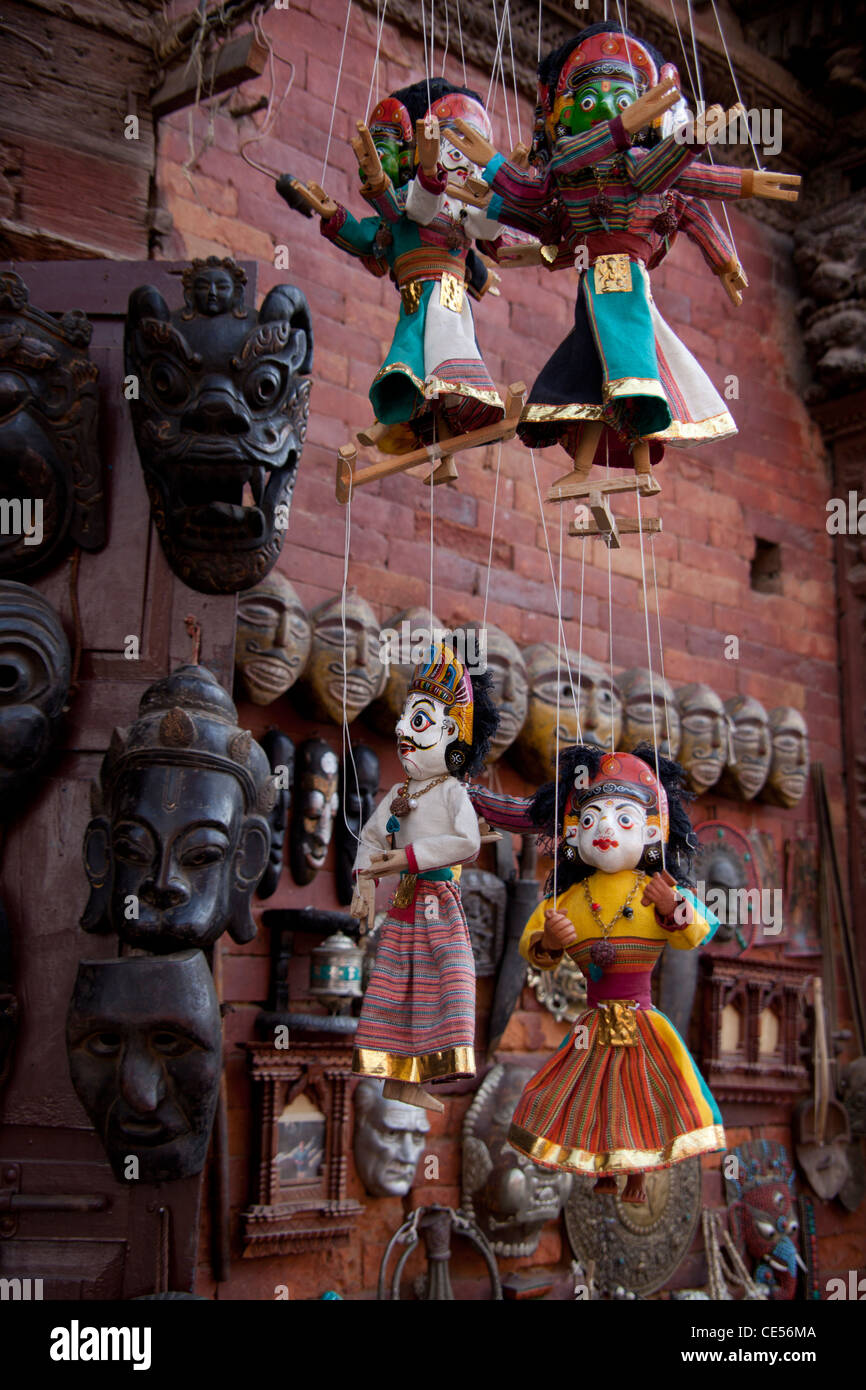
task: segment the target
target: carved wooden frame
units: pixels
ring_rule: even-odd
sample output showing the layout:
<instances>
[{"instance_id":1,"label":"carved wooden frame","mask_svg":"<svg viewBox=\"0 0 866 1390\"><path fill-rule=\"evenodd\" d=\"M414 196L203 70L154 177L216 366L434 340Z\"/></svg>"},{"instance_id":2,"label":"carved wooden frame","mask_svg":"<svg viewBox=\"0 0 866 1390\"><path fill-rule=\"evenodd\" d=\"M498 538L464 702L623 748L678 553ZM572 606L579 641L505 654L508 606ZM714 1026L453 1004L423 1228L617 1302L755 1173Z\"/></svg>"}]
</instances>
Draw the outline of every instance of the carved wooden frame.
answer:
<instances>
[{"instance_id":1,"label":"carved wooden frame","mask_svg":"<svg viewBox=\"0 0 866 1390\"><path fill-rule=\"evenodd\" d=\"M351 1067L351 1049L336 1047L331 1043L299 1042L282 1051L270 1043L247 1043L253 1087L253 1122L256 1135L251 1204L241 1213L242 1257L259 1257L320 1249L323 1244L344 1244L349 1240L364 1206L347 1196ZM279 1118L284 1106L306 1090L326 1117L325 1154L321 1176L292 1189L291 1197L280 1184L277 1166Z\"/></svg>"},{"instance_id":2,"label":"carved wooden frame","mask_svg":"<svg viewBox=\"0 0 866 1390\"><path fill-rule=\"evenodd\" d=\"M706 956L701 957L702 1058L701 1069L710 1089L718 1100L760 1104L789 1103L809 1088L809 1076L801 1055L801 1035L805 1026L806 989L814 971L808 966ZM734 1053L722 1052L722 1012L728 1004L739 1004L743 1025L739 1045ZM779 1018L779 1038L775 1051L762 1056L759 1051L759 1021L762 1010L774 1004Z\"/></svg>"}]
</instances>

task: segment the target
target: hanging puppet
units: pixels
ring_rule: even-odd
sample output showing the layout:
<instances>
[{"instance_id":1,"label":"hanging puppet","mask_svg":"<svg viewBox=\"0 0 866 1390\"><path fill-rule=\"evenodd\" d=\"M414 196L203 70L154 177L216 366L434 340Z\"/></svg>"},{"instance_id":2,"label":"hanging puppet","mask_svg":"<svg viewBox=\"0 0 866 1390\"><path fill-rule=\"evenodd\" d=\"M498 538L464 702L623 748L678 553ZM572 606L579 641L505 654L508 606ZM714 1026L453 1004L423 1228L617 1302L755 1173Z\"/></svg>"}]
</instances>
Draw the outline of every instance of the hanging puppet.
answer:
<instances>
[{"instance_id":1,"label":"hanging puppet","mask_svg":"<svg viewBox=\"0 0 866 1390\"><path fill-rule=\"evenodd\" d=\"M530 819L557 850L557 897L548 896L534 912L522 934L520 951L536 970L554 970L567 950L587 977L587 1007L559 1048L525 1088L512 1120L508 1141L543 1167L597 1176L597 1193L616 1193L618 1173L627 1175L622 1201L645 1202L644 1173L726 1145L721 1116L684 1043L670 1021L651 1004L650 979L654 964L668 942L677 949L694 949L708 937L712 928L690 890L682 885L687 877L693 840L686 810L682 768L661 757L657 781L653 748L644 743L632 753L609 753L588 745L571 746L560 755L559 785L548 783L530 801Z\"/></svg>"},{"instance_id":2,"label":"hanging puppet","mask_svg":"<svg viewBox=\"0 0 866 1390\"><path fill-rule=\"evenodd\" d=\"M696 241L735 303L746 281L730 243L701 200L705 197L731 200L752 196L796 200L798 176L693 162L722 122L738 114L711 107L690 129L673 132L671 111L681 103L677 71L650 45L614 23L588 27L545 58L539 66L539 98L533 151L536 168L528 171L506 160L473 130L458 128L451 137L483 170L483 178L500 198L496 212L501 221L533 232L556 247L556 264L576 264L580 272L574 328L542 369L522 415L518 434L532 448L560 443L573 459L573 470L553 483L551 501L586 494L593 461L634 469L647 476L668 443L687 446L726 437L737 430L732 417L705 372L659 314L651 295L647 268L660 262L678 226ZM643 491L659 490L646 476Z\"/></svg>"},{"instance_id":3,"label":"hanging puppet","mask_svg":"<svg viewBox=\"0 0 866 1390\"><path fill-rule=\"evenodd\" d=\"M351 913L369 921L374 909L375 883L382 876L398 873L402 876L381 929L375 965L364 999L355 1041L353 1072L386 1079L385 1096L437 1111L445 1107L422 1083L474 1075L475 976L471 943L458 887L460 865L475 858L480 846L479 828L463 779L479 770L499 720L488 693L489 675L471 678L449 648L438 646L430 649L429 659L415 668L402 715L396 726L398 755L406 776L402 784L394 786L362 830L355 864L356 888Z\"/></svg>"},{"instance_id":4,"label":"hanging puppet","mask_svg":"<svg viewBox=\"0 0 866 1390\"><path fill-rule=\"evenodd\" d=\"M459 436L467 447L474 431L502 424L507 411L478 349L468 296L470 287L479 295L489 283L488 273L472 250L474 239L494 257L499 238L515 239L497 222L498 197L483 211L458 199L455 192L480 172L450 139L457 120L487 143L492 135L489 118L476 92L435 79L398 91L375 109L369 130L361 124L354 146L365 182L361 192L375 212L359 221L315 184L306 186L285 175L276 187L292 207L320 214L322 234L377 275L389 272L400 291L401 309L390 349L369 390L376 423L358 436L363 444L375 444L382 452L409 456L414 449ZM512 407L513 421L501 433L512 433L518 416Z\"/></svg>"}]
</instances>

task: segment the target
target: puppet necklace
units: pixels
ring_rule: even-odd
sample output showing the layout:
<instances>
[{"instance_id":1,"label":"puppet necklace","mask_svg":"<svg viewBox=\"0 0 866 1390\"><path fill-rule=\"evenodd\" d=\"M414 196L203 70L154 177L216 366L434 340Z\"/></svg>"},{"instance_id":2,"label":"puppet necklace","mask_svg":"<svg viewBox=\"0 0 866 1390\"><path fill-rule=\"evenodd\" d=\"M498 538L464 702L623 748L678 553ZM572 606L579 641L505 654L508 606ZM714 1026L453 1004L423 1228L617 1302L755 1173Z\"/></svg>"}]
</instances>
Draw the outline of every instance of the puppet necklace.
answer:
<instances>
[{"instance_id":1,"label":"puppet necklace","mask_svg":"<svg viewBox=\"0 0 866 1390\"><path fill-rule=\"evenodd\" d=\"M419 798L437 786L449 779L451 774L447 773L439 776L415 794L410 796L408 790L411 779L407 777L405 781L400 787L398 794L392 799L389 809L391 813L386 828L387 833L395 833L399 826L399 818L417 807Z\"/></svg>"},{"instance_id":2,"label":"puppet necklace","mask_svg":"<svg viewBox=\"0 0 866 1390\"><path fill-rule=\"evenodd\" d=\"M587 904L596 923L601 928L602 938L594 942L590 950L591 970L594 965L599 971L599 976L592 974L594 979L599 978L601 971L615 963L615 948L609 938L612 929L621 916L630 919L633 915L631 904L646 875L640 870L626 899L609 922L605 923L601 916L600 905L592 899L587 880L583 880L582 885Z\"/></svg>"}]
</instances>

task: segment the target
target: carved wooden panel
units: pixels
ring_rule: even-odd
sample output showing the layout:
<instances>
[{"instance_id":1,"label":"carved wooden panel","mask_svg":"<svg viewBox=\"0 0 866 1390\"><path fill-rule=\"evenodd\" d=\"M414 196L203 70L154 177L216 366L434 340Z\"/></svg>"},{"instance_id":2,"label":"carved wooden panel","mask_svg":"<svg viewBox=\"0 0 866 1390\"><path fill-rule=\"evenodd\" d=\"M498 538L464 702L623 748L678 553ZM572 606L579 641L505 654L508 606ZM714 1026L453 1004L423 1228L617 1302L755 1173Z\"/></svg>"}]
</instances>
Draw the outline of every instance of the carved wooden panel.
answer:
<instances>
[{"instance_id":1,"label":"carved wooden panel","mask_svg":"<svg viewBox=\"0 0 866 1390\"><path fill-rule=\"evenodd\" d=\"M733 959L704 955L701 959L702 1048L700 1066L709 1087L718 1100L760 1104L788 1102L809 1088L808 1074L800 1052L800 1036L805 1023L804 1008L806 991L812 972L809 967L756 962L746 958Z\"/></svg>"}]
</instances>

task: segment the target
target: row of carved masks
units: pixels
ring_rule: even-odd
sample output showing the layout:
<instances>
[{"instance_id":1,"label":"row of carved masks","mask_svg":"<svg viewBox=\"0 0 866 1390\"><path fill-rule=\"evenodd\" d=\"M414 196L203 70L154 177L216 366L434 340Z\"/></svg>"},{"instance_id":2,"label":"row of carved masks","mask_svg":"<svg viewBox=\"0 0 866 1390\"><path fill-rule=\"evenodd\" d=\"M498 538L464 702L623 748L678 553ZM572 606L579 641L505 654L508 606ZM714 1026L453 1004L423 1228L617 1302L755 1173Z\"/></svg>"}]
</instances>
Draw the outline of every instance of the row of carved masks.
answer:
<instances>
[{"instance_id":1,"label":"row of carved masks","mask_svg":"<svg viewBox=\"0 0 866 1390\"><path fill-rule=\"evenodd\" d=\"M93 791L93 815L85 834L84 861L92 892L80 923L86 932L114 933L125 946L150 954L81 961L67 1017L67 1045L72 1083L101 1140L118 1181L165 1181L196 1174L203 1165L217 1102L222 1063L221 1011L205 953L226 930L238 943L252 939L251 897L269 862L270 824L276 791L265 752L239 724L232 699L205 667L187 664L146 689L133 724L114 732Z\"/></svg>"}]
</instances>

